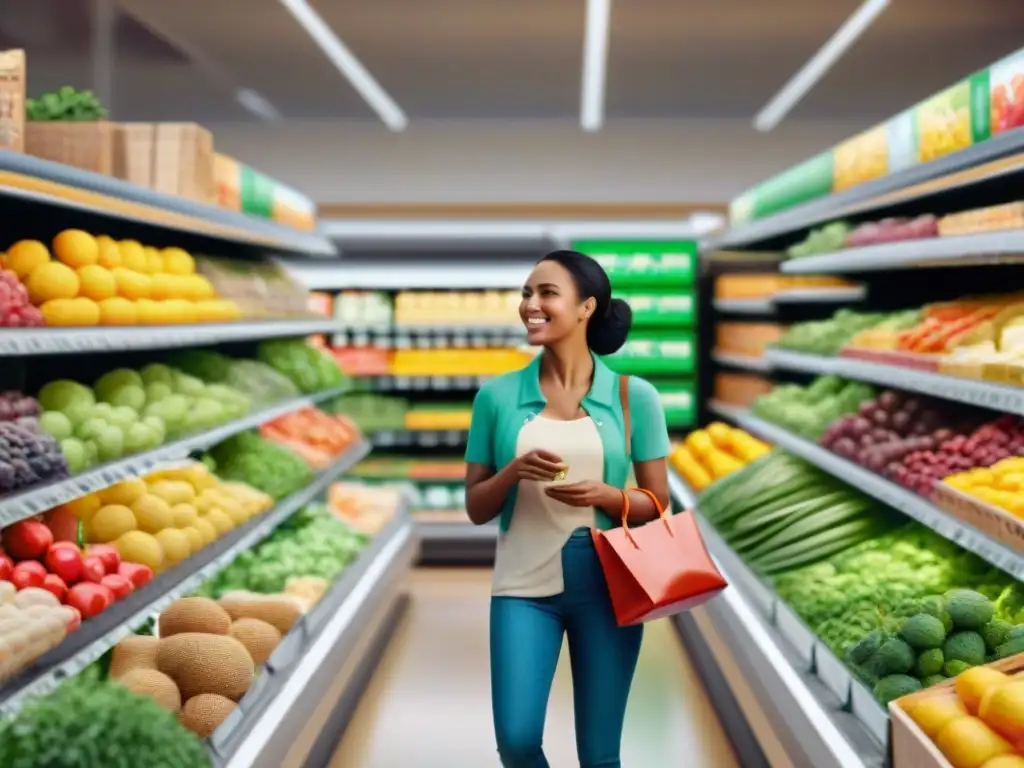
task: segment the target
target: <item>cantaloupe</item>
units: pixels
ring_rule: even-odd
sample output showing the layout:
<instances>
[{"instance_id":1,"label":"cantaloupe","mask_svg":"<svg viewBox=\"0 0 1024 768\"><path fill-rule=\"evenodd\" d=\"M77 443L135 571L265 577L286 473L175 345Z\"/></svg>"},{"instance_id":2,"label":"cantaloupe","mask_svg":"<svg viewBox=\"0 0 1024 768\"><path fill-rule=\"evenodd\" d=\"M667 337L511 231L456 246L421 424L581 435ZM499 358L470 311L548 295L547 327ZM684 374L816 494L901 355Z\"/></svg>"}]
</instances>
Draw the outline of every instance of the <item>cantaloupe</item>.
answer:
<instances>
[{"instance_id":1,"label":"cantaloupe","mask_svg":"<svg viewBox=\"0 0 1024 768\"><path fill-rule=\"evenodd\" d=\"M287 596L264 596L260 595L236 596L225 595L219 601L234 621L244 618L258 619L273 626L284 636L303 615L302 606L299 601Z\"/></svg>"},{"instance_id":2,"label":"cantaloupe","mask_svg":"<svg viewBox=\"0 0 1024 768\"><path fill-rule=\"evenodd\" d=\"M141 635L132 635L119 642L113 649L109 674L112 679L117 679L130 671L138 669L157 670L157 654L160 643L159 638Z\"/></svg>"},{"instance_id":3,"label":"cantaloupe","mask_svg":"<svg viewBox=\"0 0 1024 768\"><path fill-rule=\"evenodd\" d=\"M236 639L245 646L256 665L261 665L265 663L282 639L281 633L273 626L261 620L249 618L242 618L232 623L230 629L230 636Z\"/></svg>"},{"instance_id":4,"label":"cantaloupe","mask_svg":"<svg viewBox=\"0 0 1024 768\"><path fill-rule=\"evenodd\" d=\"M186 701L179 715L179 722L202 739L211 735L219 726L236 708L235 702L225 697L214 694L199 694Z\"/></svg>"},{"instance_id":5,"label":"cantaloupe","mask_svg":"<svg viewBox=\"0 0 1024 768\"><path fill-rule=\"evenodd\" d=\"M136 693L150 698L163 708L176 714L181 710L181 695L177 686L170 677L154 669L133 669L124 674L117 679L118 684Z\"/></svg>"},{"instance_id":6,"label":"cantaloupe","mask_svg":"<svg viewBox=\"0 0 1024 768\"><path fill-rule=\"evenodd\" d=\"M232 637L201 633L183 633L160 640L157 656L157 668L175 681L185 701L201 693L214 693L236 701L250 688L254 673L254 662L243 644Z\"/></svg>"},{"instance_id":7,"label":"cantaloupe","mask_svg":"<svg viewBox=\"0 0 1024 768\"><path fill-rule=\"evenodd\" d=\"M160 637L164 638L183 633L204 633L220 635L227 635L231 626L231 618L225 610L213 600L201 597L189 597L176 600L160 615L158 623Z\"/></svg>"}]
</instances>

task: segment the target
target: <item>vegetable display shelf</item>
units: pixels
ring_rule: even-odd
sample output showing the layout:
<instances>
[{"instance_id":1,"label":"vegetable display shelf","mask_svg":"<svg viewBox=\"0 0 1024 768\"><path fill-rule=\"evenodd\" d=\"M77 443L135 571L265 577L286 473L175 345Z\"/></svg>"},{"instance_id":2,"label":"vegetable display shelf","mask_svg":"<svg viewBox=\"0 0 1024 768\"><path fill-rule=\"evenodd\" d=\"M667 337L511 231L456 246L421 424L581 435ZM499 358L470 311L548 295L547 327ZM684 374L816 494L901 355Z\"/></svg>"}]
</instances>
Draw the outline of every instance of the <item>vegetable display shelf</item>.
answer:
<instances>
[{"instance_id":1,"label":"vegetable display shelf","mask_svg":"<svg viewBox=\"0 0 1024 768\"><path fill-rule=\"evenodd\" d=\"M0 687L0 716L5 716L20 708L28 697L51 693L65 678L76 675L153 616L159 613L180 597L187 596L245 552L270 535L282 522L322 495L335 480L368 454L368 443L362 442L351 447L337 460L318 474L308 486L282 500L268 512L233 530L172 569L156 577L148 584L89 621L54 649L41 656L15 677Z\"/></svg>"},{"instance_id":2,"label":"vegetable display shelf","mask_svg":"<svg viewBox=\"0 0 1024 768\"><path fill-rule=\"evenodd\" d=\"M770 296L755 298L716 299L711 303L715 311L723 314L746 315L774 315L780 306L804 304L842 304L862 301L866 296L866 290L863 285L844 288L809 288L780 291Z\"/></svg>"},{"instance_id":3,"label":"vegetable display shelf","mask_svg":"<svg viewBox=\"0 0 1024 768\"><path fill-rule=\"evenodd\" d=\"M525 330L521 325L504 327L470 326L427 326L397 325L393 326L363 327L346 326L338 330L333 342L334 346L365 346L381 349L489 348L517 347L524 345L526 340Z\"/></svg>"},{"instance_id":4,"label":"vegetable display shelf","mask_svg":"<svg viewBox=\"0 0 1024 768\"><path fill-rule=\"evenodd\" d=\"M715 636L701 638L712 651L710 663L724 668L718 657L725 649L731 658L730 664L754 695L776 738L794 764L828 768L881 768L885 763L885 748L855 716L844 709L845 702L820 681L811 664L797 653L775 614L780 600L757 580L712 529L702 521L706 545L730 585L729 589L696 611L703 622L688 612L677 615L674 620L687 645L694 633L702 634L704 620L710 624ZM677 503L688 507L693 494L674 473L670 473L670 490ZM774 605L770 616L760 604L766 597Z\"/></svg>"},{"instance_id":5,"label":"vegetable display shelf","mask_svg":"<svg viewBox=\"0 0 1024 768\"><path fill-rule=\"evenodd\" d=\"M367 377L362 380L367 382L373 390L380 392L439 391L465 391L477 389L486 381L493 377L476 375L468 376L450 376L444 375L422 376L405 376L384 375Z\"/></svg>"},{"instance_id":6,"label":"vegetable display shelf","mask_svg":"<svg viewBox=\"0 0 1024 768\"><path fill-rule=\"evenodd\" d=\"M416 527L402 509L343 572L320 601L311 609L282 641L235 710L207 740L215 766L237 768L259 765L327 764L336 747L334 739L342 732L355 708L396 623L402 603L402 585L414 561L419 543ZM315 728L319 737L309 735Z\"/></svg>"},{"instance_id":7,"label":"vegetable display shelf","mask_svg":"<svg viewBox=\"0 0 1024 768\"><path fill-rule=\"evenodd\" d=\"M1024 388L924 371L844 357L827 357L794 352L780 349L768 349L764 355L771 367L815 374L829 374L986 408L1001 412L1024 415Z\"/></svg>"},{"instance_id":8,"label":"vegetable display shelf","mask_svg":"<svg viewBox=\"0 0 1024 768\"><path fill-rule=\"evenodd\" d=\"M75 354L188 347L273 338L301 337L338 331L340 323L327 319L311 319L166 326L70 328L69 327L0 329L0 357L64 354Z\"/></svg>"},{"instance_id":9,"label":"vegetable display shelf","mask_svg":"<svg viewBox=\"0 0 1024 768\"><path fill-rule=\"evenodd\" d=\"M375 448L434 447L442 446L457 447L465 445L468 438L468 432L463 430L414 430L394 431L389 430L372 433L371 441Z\"/></svg>"},{"instance_id":10,"label":"vegetable display shelf","mask_svg":"<svg viewBox=\"0 0 1024 768\"><path fill-rule=\"evenodd\" d=\"M763 356L758 357L720 352L712 352L712 358L714 362L721 366L727 366L751 371L764 372L770 371L772 366L768 359Z\"/></svg>"},{"instance_id":11,"label":"vegetable display shelf","mask_svg":"<svg viewBox=\"0 0 1024 768\"><path fill-rule=\"evenodd\" d=\"M1 150L0 155L0 196L53 208L71 209L107 220L120 220L174 232L193 234L226 242L312 256L334 256L338 251L329 240L318 233L306 232L270 221L144 188L128 182L8 150Z\"/></svg>"},{"instance_id":12,"label":"vegetable display shelf","mask_svg":"<svg viewBox=\"0 0 1024 768\"><path fill-rule=\"evenodd\" d=\"M1018 229L977 234L930 238L869 246L848 248L835 252L793 259L783 262L780 268L782 272L790 274L839 274L927 267L942 267L999 263L1019 263L1024 260L1024 230Z\"/></svg>"},{"instance_id":13,"label":"vegetable display shelf","mask_svg":"<svg viewBox=\"0 0 1024 768\"><path fill-rule=\"evenodd\" d=\"M101 465L69 478L39 485L0 498L0 528L129 478L143 475L161 468L166 465L184 460L193 452L204 450L234 435L260 426L281 416L339 396L349 390L344 386L305 396L293 398L206 431L161 446L155 449Z\"/></svg>"},{"instance_id":14,"label":"vegetable display shelf","mask_svg":"<svg viewBox=\"0 0 1024 768\"><path fill-rule=\"evenodd\" d=\"M740 409L732 413L739 426L837 477L924 525L966 550L971 552L1018 579L1024 578L1024 557L971 526L956 520L926 499L880 476L786 430Z\"/></svg>"}]
</instances>

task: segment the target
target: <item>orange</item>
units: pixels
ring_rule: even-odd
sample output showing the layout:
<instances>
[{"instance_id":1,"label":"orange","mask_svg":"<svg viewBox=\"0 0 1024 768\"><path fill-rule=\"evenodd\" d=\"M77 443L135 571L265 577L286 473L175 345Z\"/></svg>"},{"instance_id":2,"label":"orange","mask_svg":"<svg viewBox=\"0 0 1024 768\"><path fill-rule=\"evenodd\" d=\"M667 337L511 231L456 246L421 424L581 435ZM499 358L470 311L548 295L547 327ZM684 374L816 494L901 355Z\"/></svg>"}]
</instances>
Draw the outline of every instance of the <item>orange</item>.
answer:
<instances>
[{"instance_id":1,"label":"orange","mask_svg":"<svg viewBox=\"0 0 1024 768\"><path fill-rule=\"evenodd\" d=\"M132 240L122 240L118 245L121 258L121 266L140 273L145 273L148 266L148 261L142 246L138 241Z\"/></svg>"},{"instance_id":2,"label":"orange","mask_svg":"<svg viewBox=\"0 0 1024 768\"><path fill-rule=\"evenodd\" d=\"M197 303L198 322L226 322L236 320L240 317L240 311L237 305L233 301L223 300L208 300Z\"/></svg>"},{"instance_id":3,"label":"orange","mask_svg":"<svg viewBox=\"0 0 1024 768\"><path fill-rule=\"evenodd\" d=\"M121 254L117 242L107 235L101 235L96 238L99 254L98 265L110 269L121 265Z\"/></svg>"},{"instance_id":4,"label":"orange","mask_svg":"<svg viewBox=\"0 0 1024 768\"><path fill-rule=\"evenodd\" d=\"M194 274L195 270L195 262L191 255L182 249L173 247L169 248L165 248L162 253L164 270L169 273L179 275L187 275Z\"/></svg>"},{"instance_id":5,"label":"orange","mask_svg":"<svg viewBox=\"0 0 1024 768\"><path fill-rule=\"evenodd\" d=\"M986 762L997 756L1014 753L1011 745L993 731L978 718L968 716L952 719L942 728L935 742L937 747L955 768L981 768Z\"/></svg>"},{"instance_id":6,"label":"orange","mask_svg":"<svg viewBox=\"0 0 1024 768\"><path fill-rule=\"evenodd\" d=\"M138 323L140 325L155 325L160 324L162 315L161 309L158 302L148 299L140 299L136 304Z\"/></svg>"},{"instance_id":7,"label":"orange","mask_svg":"<svg viewBox=\"0 0 1024 768\"><path fill-rule=\"evenodd\" d=\"M74 229L69 229L61 232L54 239L52 244L54 255L58 260L76 269L99 262L99 247L94 237L85 231Z\"/></svg>"},{"instance_id":8,"label":"orange","mask_svg":"<svg viewBox=\"0 0 1024 768\"><path fill-rule=\"evenodd\" d=\"M101 301L115 296L117 292L117 283L111 271L98 265L89 265L78 270L80 282L80 295L96 301Z\"/></svg>"},{"instance_id":9,"label":"orange","mask_svg":"<svg viewBox=\"0 0 1024 768\"><path fill-rule=\"evenodd\" d=\"M930 696L919 701L907 713L911 718L929 738L934 740L945 725L951 720L968 715L967 709L954 692L950 691L946 694Z\"/></svg>"},{"instance_id":10,"label":"orange","mask_svg":"<svg viewBox=\"0 0 1024 768\"><path fill-rule=\"evenodd\" d=\"M1005 684L1008 679L1005 674L989 667L980 666L966 670L956 677L955 686L955 691L971 714L977 714L982 699L987 690Z\"/></svg>"},{"instance_id":11,"label":"orange","mask_svg":"<svg viewBox=\"0 0 1024 768\"><path fill-rule=\"evenodd\" d=\"M198 315L194 304L188 301L181 299L172 299L162 303L169 323L181 325L192 324L196 323Z\"/></svg>"},{"instance_id":12,"label":"orange","mask_svg":"<svg viewBox=\"0 0 1024 768\"><path fill-rule=\"evenodd\" d=\"M71 299L78 295L80 287L80 281L76 272L64 264L52 261L40 265L34 269L26 282L26 286L33 304L40 305L47 301L55 299Z\"/></svg>"},{"instance_id":13,"label":"orange","mask_svg":"<svg viewBox=\"0 0 1024 768\"><path fill-rule=\"evenodd\" d=\"M165 273L157 273L152 276L151 281L151 289L150 298L157 300L165 300L180 297L180 288L178 282L181 278L177 276Z\"/></svg>"},{"instance_id":14,"label":"orange","mask_svg":"<svg viewBox=\"0 0 1024 768\"><path fill-rule=\"evenodd\" d=\"M163 260L158 250L151 246L144 246L143 248L147 261L147 267L146 271L151 274L156 274L164 271L163 264Z\"/></svg>"},{"instance_id":15,"label":"orange","mask_svg":"<svg viewBox=\"0 0 1024 768\"><path fill-rule=\"evenodd\" d=\"M40 310L47 325L51 326L76 327L85 327L98 325L100 320L100 313L98 305L90 299L84 298L76 298L72 299L53 299L42 304Z\"/></svg>"},{"instance_id":16,"label":"orange","mask_svg":"<svg viewBox=\"0 0 1024 768\"><path fill-rule=\"evenodd\" d=\"M126 299L136 300L150 297L151 281L149 276L126 267L117 267L112 271L117 285L118 294Z\"/></svg>"},{"instance_id":17,"label":"orange","mask_svg":"<svg viewBox=\"0 0 1024 768\"><path fill-rule=\"evenodd\" d=\"M44 244L35 240L22 240L9 247L4 262L6 268L12 271L23 281L39 266L50 261L50 252Z\"/></svg>"},{"instance_id":18,"label":"orange","mask_svg":"<svg viewBox=\"0 0 1024 768\"><path fill-rule=\"evenodd\" d=\"M122 297L114 297L99 302L100 318L100 324L104 326L132 326L137 324L138 320L136 305L131 301Z\"/></svg>"},{"instance_id":19,"label":"orange","mask_svg":"<svg viewBox=\"0 0 1024 768\"><path fill-rule=\"evenodd\" d=\"M1024 738L1024 681L1019 682L1015 681L1001 686L986 694L981 707L980 715L984 722L1006 738L1017 740Z\"/></svg>"},{"instance_id":20,"label":"orange","mask_svg":"<svg viewBox=\"0 0 1024 768\"><path fill-rule=\"evenodd\" d=\"M216 292L214 287L210 281L205 277L201 275L189 275L181 278L184 288L184 297L196 301L212 299L216 299Z\"/></svg>"}]
</instances>

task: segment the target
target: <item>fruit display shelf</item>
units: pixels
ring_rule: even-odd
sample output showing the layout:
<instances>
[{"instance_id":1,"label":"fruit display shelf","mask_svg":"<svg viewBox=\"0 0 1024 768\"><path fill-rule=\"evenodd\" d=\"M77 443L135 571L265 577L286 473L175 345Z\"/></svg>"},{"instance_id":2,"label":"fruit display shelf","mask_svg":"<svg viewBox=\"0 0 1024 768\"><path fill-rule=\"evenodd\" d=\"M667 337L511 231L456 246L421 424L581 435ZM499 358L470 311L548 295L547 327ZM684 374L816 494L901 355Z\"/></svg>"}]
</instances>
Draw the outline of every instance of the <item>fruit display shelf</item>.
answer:
<instances>
[{"instance_id":1,"label":"fruit display shelf","mask_svg":"<svg viewBox=\"0 0 1024 768\"><path fill-rule=\"evenodd\" d=\"M318 233L299 230L271 221L151 190L128 182L8 150L1 150L0 155L0 196L32 205L78 212L105 221L118 220L152 227L159 230L197 235L216 240L280 252L302 254L308 256L334 256L338 252L331 241Z\"/></svg>"},{"instance_id":2,"label":"fruit display shelf","mask_svg":"<svg viewBox=\"0 0 1024 768\"><path fill-rule=\"evenodd\" d=\"M701 521L706 545L731 587L697 611L679 613L673 620L718 711L733 711L725 727L740 730L746 723L744 712L749 703L740 708L732 686L742 686L756 700L774 735L787 755L802 757L796 763L824 768L881 768L885 763L885 749L852 713L844 710L844 702L830 691L796 653L771 616L755 603L746 570L713 529ZM674 472L670 472L670 491L676 503L689 508L692 493ZM781 602L773 593L761 587L771 602ZM753 740L750 736L735 740L739 744Z\"/></svg>"},{"instance_id":3,"label":"fruit display shelf","mask_svg":"<svg viewBox=\"0 0 1024 768\"><path fill-rule=\"evenodd\" d=\"M164 326L112 327L77 327L0 329L0 357L64 354L77 354L188 347L273 338L293 338L338 331L339 324L329 319L312 319Z\"/></svg>"},{"instance_id":4,"label":"fruit display shelf","mask_svg":"<svg viewBox=\"0 0 1024 768\"><path fill-rule=\"evenodd\" d=\"M1024 578L1024 557L973 527L955 519L925 498L778 426L757 417L742 409L735 409L732 415L737 424L747 431L782 448L859 489L918 522L1018 579Z\"/></svg>"},{"instance_id":5,"label":"fruit display shelf","mask_svg":"<svg viewBox=\"0 0 1024 768\"><path fill-rule=\"evenodd\" d=\"M759 357L714 351L712 353L712 359L717 365L752 371L762 372L766 372L770 371L772 366L764 356Z\"/></svg>"},{"instance_id":6,"label":"fruit display shelf","mask_svg":"<svg viewBox=\"0 0 1024 768\"><path fill-rule=\"evenodd\" d=\"M814 304L844 304L862 301L866 296L866 289L863 285L850 287L834 288L819 287L787 290L778 292L769 296L756 298L714 299L712 305L715 311L723 314L746 315L774 315L781 305Z\"/></svg>"},{"instance_id":7,"label":"fruit display shelf","mask_svg":"<svg viewBox=\"0 0 1024 768\"><path fill-rule=\"evenodd\" d=\"M311 395L293 398L206 431L163 445L158 448L94 467L84 472L65 479L45 483L0 498L0 527L40 513L66 502L132 477L143 475L187 458L191 453L209 448L236 434L258 427L281 416L342 395L349 389L345 386L327 390Z\"/></svg>"},{"instance_id":8,"label":"fruit display shelf","mask_svg":"<svg viewBox=\"0 0 1024 768\"><path fill-rule=\"evenodd\" d=\"M1015 129L992 137L983 142L927 163L917 164L875 180L806 203L750 223L734 227L702 243L702 250L726 250L755 249L760 244L780 236L805 230L812 226L841 217L882 210L889 206L910 201L935 192L938 184L943 190L976 183L986 178L1000 176L1006 173L1004 165L996 161L1024 150L1024 130ZM960 174L966 170L976 171L967 178Z\"/></svg>"},{"instance_id":9,"label":"fruit display shelf","mask_svg":"<svg viewBox=\"0 0 1024 768\"><path fill-rule=\"evenodd\" d=\"M288 262L289 270L311 290L326 291L357 290L406 290L413 286L420 290L519 290L533 263L532 258L510 263L475 259L470 268L465 260L454 258L446 261L433 260L419 264L402 263L398 265L377 259L372 261L346 260L344 270L320 261ZM534 253L546 252L539 245Z\"/></svg>"},{"instance_id":10,"label":"fruit display shelf","mask_svg":"<svg viewBox=\"0 0 1024 768\"><path fill-rule=\"evenodd\" d=\"M521 325L493 327L483 325L465 326L438 326L396 325L392 326L363 327L345 326L338 331L333 340L334 346L367 346L380 349L496 348L523 346L526 338L525 330Z\"/></svg>"},{"instance_id":11,"label":"fruit display shelf","mask_svg":"<svg viewBox=\"0 0 1024 768\"><path fill-rule=\"evenodd\" d=\"M1002 263L1020 263L1024 258L1024 230L1016 229L958 236L938 237L842 249L834 252L788 260L781 265L781 271L790 274L838 274L931 267L940 267Z\"/></svg>"},{"instance_id":12,"label":"fruit display shelf","mask_svg":"<svg viewBox=\"0 0 1024 768\"><path fill-rule=\"evenodd\" d=\"M963 378L852 358L820 356L769 348L764 355L770 367L814 374L832 374L848 379L857 380L986 408L1001 412L1024 415L1024 388L979 380Z\"/></svg>"},{"instance_id":13,"label":"fruit display shelf","mask_svg":"<svg viewBox=\"0 0 1024 768\"><path fill-rule=\"evenodd\" d=\"M231 531L177 566L154 578L151 582L84 624L57 647L40 657L0 688L0 716L7 716L20 707L28 697L53 692L62 680L77 674L128 635L180 597L189 595L206 581L265 538L285 520L322 495L335 480L369 453L369 444L362 442L353 446L336 461L315 476L308 486L282 500L268 512Z\"/></svg>"},{"instance_id":14,"label":"fruit display shelf","mask_svg":"<svg viewBox=\"0 0 1024 768\"><path fill-rule=\"evenodd\" d=\"M412 430L396 431L389 430L372 433L371 441L375 448L436 447L440 446L455 447L465 446L468 436L468 432L463 430Z\"/></svg>"},{"instance_id":15,"label":"fruit display shelf","mask_svg":"<svg viewBox=\"0 0 1024 768\"><path fill-rule=\"evenodd\" d=\"M438 391L465 391L478 389L483 383L493 377L486 375L454 376L443 375L423 376L407 376L383 375L366 377L363 381L367 382L374 391L381 392Z\"/></svg>"},{"instance_id":16,"label":"fruit display shelf","mask_svg":"<svg viewBox=\"0 0 1024 768\"><path fill-rule=\"evenodd\" d=\"M305 764L327 764L336 748L336 739L349 721L393 631L404 603L401 589L419 548L418 532L407 514L402 509L342 573L322 598L286 636L235 711L206 741L216 767L240 768L256 765L288 765L292 759ZM313 724L320 735L312 739L307 735ZM330 697L333 708L321 706ZM345 678L342 691L337 690L341 677ZM344 668L356 669L340 676Z\"/></svg>"}]
</instances>

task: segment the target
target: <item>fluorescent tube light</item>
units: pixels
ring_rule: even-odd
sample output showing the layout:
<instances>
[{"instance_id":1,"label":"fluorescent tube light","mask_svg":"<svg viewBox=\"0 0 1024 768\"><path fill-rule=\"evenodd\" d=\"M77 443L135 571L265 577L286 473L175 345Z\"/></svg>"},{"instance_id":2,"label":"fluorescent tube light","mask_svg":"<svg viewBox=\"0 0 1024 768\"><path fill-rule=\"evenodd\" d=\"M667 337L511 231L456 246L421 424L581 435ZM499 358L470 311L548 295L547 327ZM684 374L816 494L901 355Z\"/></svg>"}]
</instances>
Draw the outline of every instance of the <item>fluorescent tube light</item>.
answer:
<instances>
[{"instance_id":1,"label":"fluorescent tube light","mask_svg":"<svg viewBox=\"0 0 1024 768\"><path fill-rule=\"evenodd\" d=\"M407 126L408 120L404 112L356 57L323 20L306 0L280 0L281 4L287 9L321 49L324 54L392 131L403 131Z\"/></svg>"},{"instance_id":2,"label":"fluorescent tube light","mask_svg":"<svg viewBox=\"0 0 1024 768\"><path fill-rule=\"evenodd\" d=\"M240 105L253 114L258 117L269 122L281 120L281 116L277 109L271 104L260 94L250 89L243 88L236 91L236 98Z\"/></svg>"},{"instance_id":3,"label":"fluorescent tube light","mask_svg":"<svg viewBox=\"0 0 1024 768\"><path fill-rule=\"evenodd\" d=\"M846 52L889 5L891 0L866 0L844 23L807 63L785 85L755 117L754 126L759 131L765 132L773 130L793 108Z\"/></svg>"},{"instance_id":4,"label":"fluorescent tube light","mask_svg":"<svg viewBox=\"0 0 1024 768\"><path fill-rule=\"evenodd\" d=\"M581 125L584 131L593 132L600 130L603 123L611 7L611 0L588 0L583 58L583 72L581 102Z\"/></svg>"}]
</instances>

